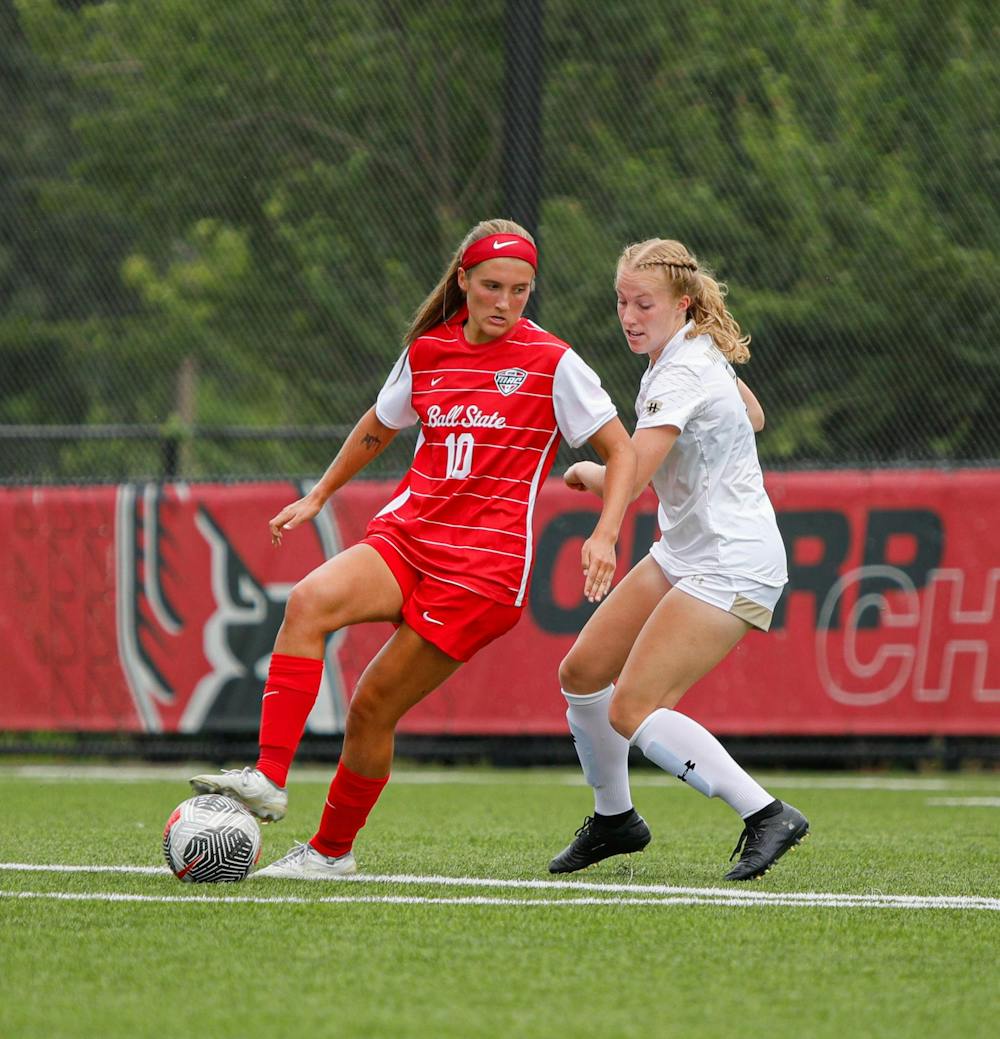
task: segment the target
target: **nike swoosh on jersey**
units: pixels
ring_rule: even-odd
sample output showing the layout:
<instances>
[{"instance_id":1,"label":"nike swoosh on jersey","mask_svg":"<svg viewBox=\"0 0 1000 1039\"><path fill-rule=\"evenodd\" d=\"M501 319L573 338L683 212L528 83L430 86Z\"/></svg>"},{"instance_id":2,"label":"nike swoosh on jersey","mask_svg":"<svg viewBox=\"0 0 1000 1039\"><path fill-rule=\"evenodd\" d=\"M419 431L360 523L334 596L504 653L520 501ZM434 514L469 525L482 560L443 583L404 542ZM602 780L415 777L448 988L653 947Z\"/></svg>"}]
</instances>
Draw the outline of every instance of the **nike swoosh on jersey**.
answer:
<instances>
[{"instance_id":1,"label":"nike swoosh on jersey","mask_svg":"<svg viewBox=\"0 0 1000 1039\"><path fill-rule=\"evenodd\" d=\"M432 387L437 385L441 380L442 382L443 377L438 377L430 379L430 384Z\"/></svg>"},{"instance_id":2,"label":"nike swoosh on jersey","mask_svg":"<svg viewBox=\"0 0 1000 1039\"><path fill-rule=\"evenodd\" d=\"M443 626L445 623L432 617L431 617L427 611L423 611L422 616L425 621L429 623Z\"/></svg>"}]
</instances>

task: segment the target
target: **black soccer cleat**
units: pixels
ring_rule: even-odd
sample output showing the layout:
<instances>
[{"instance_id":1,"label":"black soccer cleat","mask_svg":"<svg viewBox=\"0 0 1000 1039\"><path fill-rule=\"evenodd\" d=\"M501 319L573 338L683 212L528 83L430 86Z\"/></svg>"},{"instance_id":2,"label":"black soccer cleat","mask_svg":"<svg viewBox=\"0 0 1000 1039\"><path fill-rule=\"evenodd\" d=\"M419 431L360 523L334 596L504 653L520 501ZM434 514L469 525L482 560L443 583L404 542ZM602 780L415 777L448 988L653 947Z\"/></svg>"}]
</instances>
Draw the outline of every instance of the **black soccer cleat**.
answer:
<instances>
[{"instance_id":1,"label":"black soccer cleat","mask_svg":"<svg viewBox=\"0 0 1000 1039\"><path fill-rule=\"evenodd\" d=\"M551 861L548 868L550 873L571 873L585 868L612 856L642 851L652 839L651 833L643 818L634 812L632 817L616 827L603 826L601 821L591 816L586 817L583 824L576 832L575 839Z\"/></svg>"},{"instance_id":2,"label":"black soccer cleat","mask_svg":"<svg viewBox=\"0 0 1000 1039\"><path fill-rule=\"evenodd\" d=\"M742 850L740 858L735 867L726 874L725 879L737 881L755 879L763 876L784 853L798 845L809 833L809 821L794 807L782 802L781 811L752 825L747 822L729 861Z\"/></svg>"}]
</instances>

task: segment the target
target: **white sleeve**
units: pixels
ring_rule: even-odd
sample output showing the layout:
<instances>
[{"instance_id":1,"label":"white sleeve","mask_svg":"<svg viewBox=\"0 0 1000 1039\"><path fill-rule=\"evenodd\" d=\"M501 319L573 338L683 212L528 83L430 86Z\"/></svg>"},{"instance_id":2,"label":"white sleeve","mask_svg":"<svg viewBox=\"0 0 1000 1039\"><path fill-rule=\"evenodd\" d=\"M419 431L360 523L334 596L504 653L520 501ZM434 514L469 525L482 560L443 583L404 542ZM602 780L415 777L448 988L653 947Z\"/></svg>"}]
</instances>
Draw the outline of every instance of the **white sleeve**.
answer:
<instances>
[{"instance_id":1,"label":"white sleeve","mask_svg":"<svg viewBox=\"0 0 1000 1039\"><path fill-rule=\"evenodd\" d=\"M378 395L375 406L376 418L386 426L395 429L401 429L415 424L420 419L412 405L412 375L409 363L409 348L398 359Z\"/></svg>"},{"instance_id":2,"label":"white sleeve","mask_svg":"<svg viewBox=\"0 0 1000 1039\"><path fill-rule=\"evenodd\" d=\"M578 447L610 420L617 417L617 411L607 392L603 389L599 376L571 349L566 351L556 367L553 385L553 400L557 424L564 439L574 448Z\"/></svg>"},{"instance_id":3,"label":"white sleeve","mask_svg":"<svg viewBox=\"0 0 1000 1039\"><path fill-rule=\"evenodd\" d=\"M646 393L644 406L637 418L636 429L650 428L669 425L683 431L688 422L704 407L709 398L703 381L695 370L682 365L667 365L653 380Z\"/></svg>"}]
</instances>

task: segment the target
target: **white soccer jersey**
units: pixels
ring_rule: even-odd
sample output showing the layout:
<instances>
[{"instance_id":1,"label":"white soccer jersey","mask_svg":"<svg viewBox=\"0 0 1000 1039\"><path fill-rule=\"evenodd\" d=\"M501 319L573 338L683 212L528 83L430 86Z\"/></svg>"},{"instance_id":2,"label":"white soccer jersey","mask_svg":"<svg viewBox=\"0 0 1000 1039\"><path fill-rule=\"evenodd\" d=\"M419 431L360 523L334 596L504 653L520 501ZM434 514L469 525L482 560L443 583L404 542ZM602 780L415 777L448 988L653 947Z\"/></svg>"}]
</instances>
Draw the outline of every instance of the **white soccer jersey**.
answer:
<instances>
[{"instance_id":1,"label":"white soccer jersey","mask_svg":"<svg viewBox=\"0 0 1000 1039\"><path fill-rule=\"evenodd\" d=\"M369 536L388 536L415 568L499 602L522 606L533 560L532 515L536 496L553 463L561 434L575 448L618 414L596 375L564 342L524 318L505 335L484 345L469 344L459 318L418 338L395 365L377 399L376 415L387 427L400 428L421 422L413 463L394 496L368 527Z\"/></svg>"},{"instance_id":2,"label":"white soccer jersey","mask_svg":"<svg viewBox=\"0 0 1000 1039\"><path fill-rule=\"evenodd\" d=\"M708 334L685 339L694 326L689 322L672 338L657 361L644 373L636 403L637 429L669 425L678 428L681 434L651 480L660 503L661 550L671 572L679 575L722 574L746 577L765 585L779 587L787 581L786 556L771 503L765 491L756 449L755 436L736 383L735 372Z\"/></svg>"}]
</instances>

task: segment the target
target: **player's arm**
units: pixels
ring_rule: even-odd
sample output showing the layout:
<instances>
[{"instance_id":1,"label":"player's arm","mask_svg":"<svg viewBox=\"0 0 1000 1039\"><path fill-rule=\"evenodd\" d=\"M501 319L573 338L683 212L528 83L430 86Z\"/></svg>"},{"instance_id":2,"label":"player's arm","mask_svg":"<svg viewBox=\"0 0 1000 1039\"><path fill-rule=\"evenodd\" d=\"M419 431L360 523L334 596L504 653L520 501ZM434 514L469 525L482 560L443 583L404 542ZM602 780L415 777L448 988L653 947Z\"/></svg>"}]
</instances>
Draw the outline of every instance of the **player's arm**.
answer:
<instances>
[{"instance_id":1,"label":"player's arm","mask_svg":"<svg viewBox=\"0 0 1000 1039\"><path fill-rule=\"evenodd\" d=\"M758 433L764 428L765 418L763 409L755 395L741 379L737 378L736 382L740 396L744 403L754 432Z\"/></svg>"},{"instance_id":2,"label":"player's arm","mask_svg":"<svg viewBox=\"0 0 1000 1039\"><path fill-rule=\"evenodd\" d=\"M379 421L374 405L358 422L321 478L307 495L288 505L268 522L273 544L279 546L284 531L291 530L315 517L334 493L374 459L383 452L399 431Z\"/></svg>"},{"instance_id":3,"label":"player's arm","mask_svg":"<svg viewBox=\"0 0 1000 1039\"><path fill-rule=\"evenodd\" d=\"M629 504L639 497L679 436L678 427L665 425L636 430L631 440L635 453L636 467L628 500ZM606 492L607 471L605 466L591 461L581 461L570 466L564 475L564 480L570 488L580 491L589 491L603 498Z\"/></svg>"},{"instance_id":4,"label":"player's arm","mask_svg":"<svg viewBox=\"0 0 1000 1039\"><path fill-rule=\"evenodd\" d=\"M582 551L582 566L586 577L584 593L589 601L599 601L610 589L616 566L615 548L626 509L631 502L630 491L635 478L636 465L634 448L621 421L617 417L607 422L590 437L588 441L605 463L594 467L601 469L601 494L603 505L593 532L584 544Z\"/></svg>"},{"instance_id":5,"label":"player's arm","mask_svg":"<svg viewBox=\"0 0 1000 1039\"><path fill-rule=\"evenodd\" d=\"M649 484L654 474L662 463L680 435L678 427L670 425L662 425L637 429L633 435L632 442L636 452L637 465L635 481L632 488L631 502L636 500Z\"/></svg>"}]
</instances>

